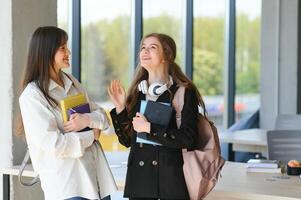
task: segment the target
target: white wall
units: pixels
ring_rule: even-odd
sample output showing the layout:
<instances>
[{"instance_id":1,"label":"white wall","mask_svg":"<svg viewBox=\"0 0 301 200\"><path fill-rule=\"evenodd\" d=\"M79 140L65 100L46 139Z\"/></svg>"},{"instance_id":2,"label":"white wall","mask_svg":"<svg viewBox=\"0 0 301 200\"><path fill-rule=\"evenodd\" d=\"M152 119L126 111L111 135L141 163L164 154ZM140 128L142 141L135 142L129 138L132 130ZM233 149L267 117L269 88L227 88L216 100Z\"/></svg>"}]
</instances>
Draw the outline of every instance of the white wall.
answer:
<instances>
[{"instance_id":1,"label":"white wall","mask_svg":"<svg viewBox=\"0 0 301 200\"><path fill-rule=\"evenodd\" d=\"M10 17L12 12L11 7L11 1L0 0L0 36L0 68L1 66L0 75L0 92L1 96L0 101L1 108L0 127L0 168L6 167L12 165L12 153L11 149L12 145L12 136L11 132L12 122L12 103L11 99L13 98L12 79L12 74L11 67L7 67L12 65L12 29L11 25L12 23L12 18ZM0 186L0 199L2 199L2 188L3 190L2 181L2 177L1 177Z\"/></svg>"},{"instance_id":2,"label":"white wall","mask_svg":"<svg viewBox=\"0 0 301 200\"><path fill-rule=\"evenodd\" d=\"M260 119L261 127L265 129L273 129L275 125L275 119L278 114L293 114L297 113L297 50L298 40L297 36L298 30L298 0L262 0L262 21L261 44L261 86L260 90L261 98L261 108Z\"/></svg>"},{"instance_id":3,"label":"white wall","mask_svg":"<svg viewBox=\"0 0 301 200\"><path fill-rule=\"evenodd\" d=\"M48 25L57 25L57 0L0 0L0 54L0 92L1 96L0 101L1 108L0 131L0 168L18 164L20 164L25 153L25 145L23 141L14 137L14 125L13 123L19 110L18 105L18 97L20 90L20 81L23 73L26 60L27 48L30 36L37 27ZM11 199L22 200L28 199L33 200L35 199L40 200L42 195L43 195L40 187L28 187L24 188L19 185L16 179L11 179ZM0 181L0 200L2 199L2 181Z\"/></svg>"}]
</instances>

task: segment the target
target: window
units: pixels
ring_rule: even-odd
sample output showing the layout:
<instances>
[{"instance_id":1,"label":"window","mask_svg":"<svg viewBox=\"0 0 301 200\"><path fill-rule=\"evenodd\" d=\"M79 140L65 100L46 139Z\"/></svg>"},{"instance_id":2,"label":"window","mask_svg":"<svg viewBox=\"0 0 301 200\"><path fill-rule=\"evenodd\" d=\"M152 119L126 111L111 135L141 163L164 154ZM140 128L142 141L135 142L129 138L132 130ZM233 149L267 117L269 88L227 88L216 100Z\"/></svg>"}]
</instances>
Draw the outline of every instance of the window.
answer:
<instances>
[{"instance_id":1,"label":"window","mask_svg":"<svg viewBox=\"0 0 301 200\"><path fill-rule=\"evenodd\" d=\"M111 80L118 78L127 89L134 74L134 45L132 40L135 34L132 25L137 28L141 24L134 24L132 6L136 2L133 0L81 0L81 81L92 99L98 103L108 111L113 107L108 98L106 88ZM224 103L225 93L225 79L228 74L225 70L225 50L226 12L228 0L193 0L193 70L192 78L204 98L209 116L215 123L220 131L224 129L223 124L226 114ZM260 45L261 0L236 0L236 45L235 84L236 88L235 101L236 120L255 111L259 108ZM168 34L174 39L177 45L177 54L176 61L185 72L184 57L186 49L184 39L186 8L186 0L142 0L143 35L155 32ZM71 39L69 28L72 0L58 0L58 26L67 31ZM112 128L103 135L107 139L102 138L102 144L105 150L125 150L118 141ZM117 155L122 155L128 152L118 152Z\"/></svg>"},{"instance_id":2,"label":"window","mask_svg":"<svg viewBox=\"0 0 301 200\"><path fill-rule=\"evenodd\" d=\"M224 109L223 105L224 99L224 49L225 41L224 37L225 29L225 9L226 2L219 0L194 0L194 28L193 59L193 80L205 100L206 108L210 118L213 120L219 129L223 129L223 117Z\"/></svg>"},{"instance_id":3,"label":"window","mask_svg":"<svg viewBox=\"0 0 301 200\"><path fill-rule=\"evenodd\" d=\"M261 0L237 0L236 3L236 64L235 68L236 72L236 90L235 103L236 121L242 117L250 114L256 111L260 106L259 82L260 78L260 38L261 16Z\"/></svg>"},{"instance_id":4,"label":"window","mask_svg":"<svg viewBox=\"0 0 301 200\"><path fill-rule=\"evenodd\" d=\"M130 36L131 32L131 4L130 0L112 0L108 1L92 0L85 1L82 1L81 10L81 29L82 33L81 56L81 73L82 83L88 90L89 95L97 102L107 102L108 100L106 88L111 80L116 79L121 80L122 84L128 87L132 71L132 66L129 59L132 53Z\"/></svg>"},{"instance_id":5,"label":"window","mask_svg":"<svg viewBox=\"0 0 301 200\"><path fill-rule=\"evenodd\" d=\"M172 37L175 41L177 46L177 50L176 61L181 67L184 72L185 67L183 65L183 51L182 53L183 45L183 28L184 30L183 20L185 16L184 14L185 8L184 4L185 2L181 0L163 0L165 1L157 0L143 0L143 36L153 32L163 33L168 35Z\"/></svg>"},{"instance_id":6,"label":"window","mask_svg":"<svg viewBox=\"0 0 301 200\"><path fill-rule=\"evenodd\" d=\"M70 0L57 0L57 26L62 29L66 31L69 37L68 44L69 49L71 50L71 29L70 31L71 25L71 12L69 12L72 5L72 1ZM71 72L71 68L66 68L68 69L65 69L63 70L69 73Z\"/></svg>"}]
</instances>

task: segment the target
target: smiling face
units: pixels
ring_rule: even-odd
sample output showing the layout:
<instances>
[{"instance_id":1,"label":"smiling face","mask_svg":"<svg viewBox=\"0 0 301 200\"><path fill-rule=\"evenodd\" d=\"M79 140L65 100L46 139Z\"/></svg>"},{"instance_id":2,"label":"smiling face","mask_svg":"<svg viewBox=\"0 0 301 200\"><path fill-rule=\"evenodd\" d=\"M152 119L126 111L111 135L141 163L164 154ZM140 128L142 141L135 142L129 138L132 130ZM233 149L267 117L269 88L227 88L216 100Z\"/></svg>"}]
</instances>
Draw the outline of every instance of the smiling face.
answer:
<instances>
[{"instance_id":1,"label":"smiling face","mask_svg":"<svg viewBox=\"0 0 301 200\"><path fill-rule=\"evenodd\" d=\"M54 61L54 67L55 71L58 71L63 68L66 68L70 66L69 59L69 55L70 57L71 53L67 46L67 43L63 43L58 49L55 54Z\"/></svg>"},{"instance_id":2,"label":"smiling face","mask_svg":"<svg viewBox=\"0 0 301 200\"><path fill-rule=\"evenodd\" d=\"M163 65L164 61L163 50L162 46L158 39L155 37L147 37L149 38L145 38L141 45L139 54L140 62L141 66L145 68L147 71L152 70L154 70L159 67Z\"/></svg>"}]
</instances>

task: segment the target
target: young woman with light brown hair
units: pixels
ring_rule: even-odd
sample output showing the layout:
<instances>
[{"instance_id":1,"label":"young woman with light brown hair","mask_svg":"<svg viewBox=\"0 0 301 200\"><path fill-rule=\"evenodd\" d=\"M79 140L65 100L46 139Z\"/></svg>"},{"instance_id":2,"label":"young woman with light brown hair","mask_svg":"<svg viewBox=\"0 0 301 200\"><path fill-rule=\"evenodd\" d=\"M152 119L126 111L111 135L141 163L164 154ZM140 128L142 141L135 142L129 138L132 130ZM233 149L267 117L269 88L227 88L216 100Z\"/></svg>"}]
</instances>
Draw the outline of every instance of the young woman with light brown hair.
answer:
<instances>
[{"instance_id":1,"label":"young woman with light brown hair","mask_svg":"<svg viewBox=\"0 0 301 200\"><path fill-rule=\"evenodd\" d=\"M182 149L192 149L195 147L197 138L197 117L199 105L205 109L204 103L195 85L184 75L179 66L175 63L176 53L176 45L173 39L168 35L157 33L152 33L143 38L140 45L139 62L135 76L127 96L124 89L118 80L113 80L108 89L108 93L115 107L111 112L114 127L120 143L127 147L131 147L128 162L128 166L124 196L134 200L153 199L189 199L184 177L183 172L183 164ZM148 122L143 114L139 113L141 100L149 100L171 104L173 97L179 86L185 86L185 101L182 112L182 119L181 126L178 130L176 123L176 115L174 111L168 127ZM146 132L149 140L162 144L161 146L136 142L137 136L141 132Z\"/></svg>"}]
</instances>

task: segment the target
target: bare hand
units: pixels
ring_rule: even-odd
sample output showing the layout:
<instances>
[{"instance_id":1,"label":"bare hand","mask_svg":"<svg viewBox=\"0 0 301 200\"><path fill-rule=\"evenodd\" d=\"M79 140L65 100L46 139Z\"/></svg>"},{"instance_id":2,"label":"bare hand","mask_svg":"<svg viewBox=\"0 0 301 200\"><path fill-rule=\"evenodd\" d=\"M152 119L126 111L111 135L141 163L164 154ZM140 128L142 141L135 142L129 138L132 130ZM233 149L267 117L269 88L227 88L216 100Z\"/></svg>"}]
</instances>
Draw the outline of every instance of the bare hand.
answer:
<instances>
[{"instance_id":1,"label":"bare hand","mask_svg":"<svg viewBox=\"0 0 301 200\"><path fill-rule=\"evenodd\" d=\"M101 130L99 129L93 129L94 137L95 140L98 140L100 136L101 132Z\"/></svg>"},{"instance_id":2,"label":"bare hand","mask_svg":"<svg viewBox=\"0 0 301 200\"><path fill-rule=\"evenodd\" d=\"M122 111L125 107L126 95L125 89L124 89L119 80L114 80L112 81L111 81L110 85L107 89L109 95L111 100L116 108L116 112L118 113Z\"/></svg>"},{"instance_id":3,"label":"bare hand","mask_svg":"<svg viewBox=\"0 0 301 200\"><path fill-rule=\"evenodd\" d=\"M134 130L137 132L143 132L150 133L150 124L147 120L144 115L138 112L137 112L135 117L134 117L132 122Z\"/></svg>"},{"instance_id":4,"label":"bare hand","mask_svg":"<svg viewBox=\"0 0 301 200\"><path fill-rule=\"evenodd\" d=\"M87 114L83 114L75 113L71 115L69 121L68 121L64 123L64 128L65 132L76 132L81 130L87 127L90 123L90 119L88 115Z\"/></svg>"}]
</instances>

